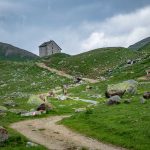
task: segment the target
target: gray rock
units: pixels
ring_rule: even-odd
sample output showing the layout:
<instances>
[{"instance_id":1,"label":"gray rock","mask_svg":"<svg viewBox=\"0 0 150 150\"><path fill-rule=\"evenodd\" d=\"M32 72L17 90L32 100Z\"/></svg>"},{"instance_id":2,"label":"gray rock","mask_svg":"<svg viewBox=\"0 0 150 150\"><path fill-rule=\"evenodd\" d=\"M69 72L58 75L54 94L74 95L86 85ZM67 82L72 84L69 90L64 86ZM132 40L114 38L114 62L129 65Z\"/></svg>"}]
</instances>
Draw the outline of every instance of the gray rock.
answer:
<instances>
[{"instance_id":1,"label":"gray rock","mask_svg":"<svg viewBox=\"0 0 150 150\"><path fill-rule=\"evenodd\" d=\"M108 85L106 93L105 94L107 98L108 96L108 98L115 95L123 96L124 92L125 93L135 94L137 90L138 82L134 80L126 80L128 81L120 82L122 83Z\"/></svg>"},{"instance_id":2,"label":"gray rock","mask_svg":"<svg viewBox=\"0 0 150 150\"><path fill-rule=\"evenodd\" d=\"M143 94L143 98L148 99L150 99L150 92L146 92Z\"/></svg>"},{"instance_id":3,"label":"gray rock","mask_svg":"<svg viewBox=\"0 0 150 150\"><path fill-rule=\"evenodd\" d=\"M140 97L140 102L141 104L145 104L146 103L146 99L145 99L142 97Z\"/></svg>"},{"instance_id":4,"label":"gray rock","mask_svg":"<svg viewBox=\"0 0 150 150\"><path fill-rule=\"evenodd\" d=\"M2 106L0 106L0 113L4 113L8 111L8 109L6 107Z\"/></svg>"},{"instance_id":5,"label":"gray rock","mask_svg":"<svg viewBox=\"0 0 150 150\"><path fill-rule=\"evenodd\" d=\"M10 100L9 101L3 102L4 107L5 106L12 107L18 106L17 105L14 101Z\"/></svg>"},{"instance_id":6,"label":"gray rock","mask_svg":"<svg viewBox=\"0 0 150 150\"><path fill-rule=\"evenodd\" d=\"M1 112L0 114L0 118L3 117L4 117L8 114L7 113Z\"/></svg>"},{"instance_id":7,"label":"gray rock","mask_svg":"<svg viewBox=\"0 0 150 150\"><path fill-rule=\"evenodd\" d=\"M86 111L86 108L79 108L75 109L75 112L77 113Z\"/></svg>"},{"instance_id":8,"label":"gray rock","mask_svg":"<svg viewBox=\"0 0 150 150\"><path fill-rule=\"evenodd\" d=\"M9 113L10 112L14 113L18 115L29 112L27 110L17 109L9 109Z\"/></svg>"},{"instance_id":9,"label":"gray rock","mask_svg":"<svg viewBox=\"0 0 150 150\"><path fill-rule=\"evenodd\" d=\"M8 134L7 130L1 126L0 127L0 143L5 142L7 140L8 140L9 137Z\"/></svg>"},{"instance_id":10,"label":"gray rock","mask_svg":"<svg viewBox=\"0 0 150 150\"><path fill-rule=\"evenodd\" d=\"M35 143L29 141L29 142L26 143L26 147L37 147L39 145Z\"/></svg>"},{"instance_id":11,"label":"gray rock","mask_svg":"<svg viewBox=\"0 0 150 150\"><path fill-rule=\"evenodd\" d=\"M46 102L47 102L46 97L47 96L41 95L39 96L35 95L31 95L27 103L31 105L34 105L38 107L40 105Z\"/></svg>"},{"instance_id":12,"label":"gray rock","mask_svg":"<svg viewBox=\"0 0 150 150\"><path fill-rule=\"evenodd\" d=\"M121 99L118 95L114 95L116 96L113 96L110 98L109 99L107 102L107 105L120 104L121 100Z\"/></svg>"},{"instance_id":13,"label":"gray rock","mask_svg":"<svg viewBox=\"0 0 150 150\"><path fill-rule=\"evenodd\" d=\"M39 111L30 111L32 112L22 113L21 116L23 117L34 116L41 115L41 112Z\"/></svg>"}]
</instances>

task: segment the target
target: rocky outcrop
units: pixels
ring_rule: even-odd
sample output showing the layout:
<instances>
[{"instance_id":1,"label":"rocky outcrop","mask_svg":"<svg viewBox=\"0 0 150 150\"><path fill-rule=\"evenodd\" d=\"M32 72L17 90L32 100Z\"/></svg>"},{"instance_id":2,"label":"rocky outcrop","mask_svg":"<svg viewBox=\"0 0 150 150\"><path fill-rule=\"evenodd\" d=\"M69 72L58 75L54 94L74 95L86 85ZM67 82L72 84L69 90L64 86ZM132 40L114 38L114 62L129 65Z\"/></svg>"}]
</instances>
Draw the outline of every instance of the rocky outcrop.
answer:
<instances>
[{"instance_id":1,"label":"rocky outcrop","mask_svg":"<svg viewBox=\"0 0 150 150\"><path fill-rule=\"evenodd\" d=\"M0 143L5 142L8 138L9 137L8 134L7 130L1 126L0 127Z\"/></svg>"},{"instance_id":2,"label":"rocky outcrop","mask_svg":"<svg viewBox=\"0 0 150 150\"><path fill-rule=\"evenodd\" d=\"M117 95L121 97L125 94L123 93L126 93L135 94L137 90L138 82L134 80L129 80L125 81L121 83L108 85L107 90L105 93L106 97L109 98L112 96Z\"/></svg>"}]
</instances>

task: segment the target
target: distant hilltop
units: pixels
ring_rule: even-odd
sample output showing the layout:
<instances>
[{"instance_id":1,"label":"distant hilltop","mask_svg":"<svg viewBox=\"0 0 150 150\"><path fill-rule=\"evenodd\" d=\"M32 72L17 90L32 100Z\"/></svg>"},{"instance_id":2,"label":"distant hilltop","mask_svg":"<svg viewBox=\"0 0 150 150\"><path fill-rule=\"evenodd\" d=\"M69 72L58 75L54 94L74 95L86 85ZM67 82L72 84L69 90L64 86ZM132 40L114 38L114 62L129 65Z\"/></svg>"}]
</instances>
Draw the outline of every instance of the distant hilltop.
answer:
<instances>
[{"instance_id":1,"label":"distant hilltop","mask_svg":"<svg viewBox=\"0 0 150 150\"><path fill-rule=\"evenodd\" d=\"M17 61L28 60L36 59L40 57L50 56L51 55L58 53L58 54L61 53L62 50L56 42L52 40L50 40L50 41L42 43L39 47L39 56L38 56L35 54L26 50L16 47L10 44L0 42L0 60L13 60ZM150 37L148 37L128 47L128 49L133 50L139 50L143 47L145 46L145 49L149 49L147 51L149 50L150 44Z\"/></svg>"},{"instance_id":2,"label":"distant hilltop","mask_svg":"<svg viewBox=\"0 0 150 150\"><path fill-rule=\"evenodd\" d=\"M134 50L138 50L142 47L149 43L150 43L150 37L148 37L144 39L128 47L129 49Z\"/></svg>"},{"instance_id":3,"label":"distant hilltop","mask_svg":"<svg viewBox=\"0 0 150 150\"><path fill-rule=\"evenodd\" d=\"M29 60L38 58L38 56L28 51L14 46L9 44L0 42L0 60Z\"/></svg>"}]
</instances>

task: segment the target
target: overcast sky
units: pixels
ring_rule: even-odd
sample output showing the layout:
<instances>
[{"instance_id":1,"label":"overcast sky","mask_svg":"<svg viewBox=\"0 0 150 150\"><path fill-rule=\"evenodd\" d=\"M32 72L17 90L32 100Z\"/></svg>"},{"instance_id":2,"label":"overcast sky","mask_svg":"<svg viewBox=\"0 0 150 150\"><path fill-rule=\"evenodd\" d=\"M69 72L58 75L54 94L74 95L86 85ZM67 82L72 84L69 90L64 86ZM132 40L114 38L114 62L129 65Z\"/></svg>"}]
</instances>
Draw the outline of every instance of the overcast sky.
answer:
<instances>
[{"instance_id":1,"label":"overcast sky","mask_svg":"<svg viewBox=\"0 0 150 150\"><path fill-rule=\"evenodd\" d=\"M16 46L30 51L38 55L38 47L41 43L46 41L53 40L63 49L63 52L71 54L77 54L92 49L101 47L118 46L122 46L127 47L132 44L146 37L150 36L150 0L0 0L0 42L9 43Z\"/></svg>"}]
</instances>

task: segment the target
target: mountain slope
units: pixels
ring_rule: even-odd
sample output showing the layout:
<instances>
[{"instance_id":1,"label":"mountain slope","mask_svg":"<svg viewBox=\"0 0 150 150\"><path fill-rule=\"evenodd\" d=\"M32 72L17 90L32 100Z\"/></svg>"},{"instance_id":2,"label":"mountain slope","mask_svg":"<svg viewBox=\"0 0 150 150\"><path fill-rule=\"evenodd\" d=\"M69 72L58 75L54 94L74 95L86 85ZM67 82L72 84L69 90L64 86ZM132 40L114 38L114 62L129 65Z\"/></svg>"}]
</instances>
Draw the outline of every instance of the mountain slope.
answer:
<instances>
[{"instance_id":1,"label":"mountain slope","mask_svg":"<svg viewBox=\"0 0 150 150\"><path fill-rule=\"evenodd\" d=\"M150 42L150 37L149 37L147 38L146 38L130 46L129 45L129 49L134 50L138 50Z\"/></svg>"},{"instance_id":2,"label":"mountain slope","mask_svg":"<svg viewBox=\"0 0 150 150\"><path fill-rule=\"evenodd\" d=\"M138 53L133 51L131 51L125 48L118 47L114 48L116 47L112 48L102 48L94 50L77 55L68 57L63 59L61 59L58 61L57 62L51 61L51 59L44 61L48 66L64 71L72 75L82 75L86 77L92 78L96 78L107 71L111 70L117 67L123 63L124 63L129 59L131 59L137 57Z\"/></svg>"},{"instance_id":3,"label":"mountain slope","mask_svg":"<svg viewBox=\"0 0 150 150\"><path fill-rule=\"evenodd\" d=\"M147 53L150 53L150 42L148 43L139 49L139 51Z\"/></svg>"},{"instance_id":4,"label":"mountain slope","mask_svg":"<svg viewBox=\"0 0 150 150\"><path fill-rule=\"evenodd\" d=\"M3 43L0 42L0 60L29 60L33 59L38 58L38 56L32 53L27 51L14 46L9 44Z\"/></svg>"}]
</instances>

